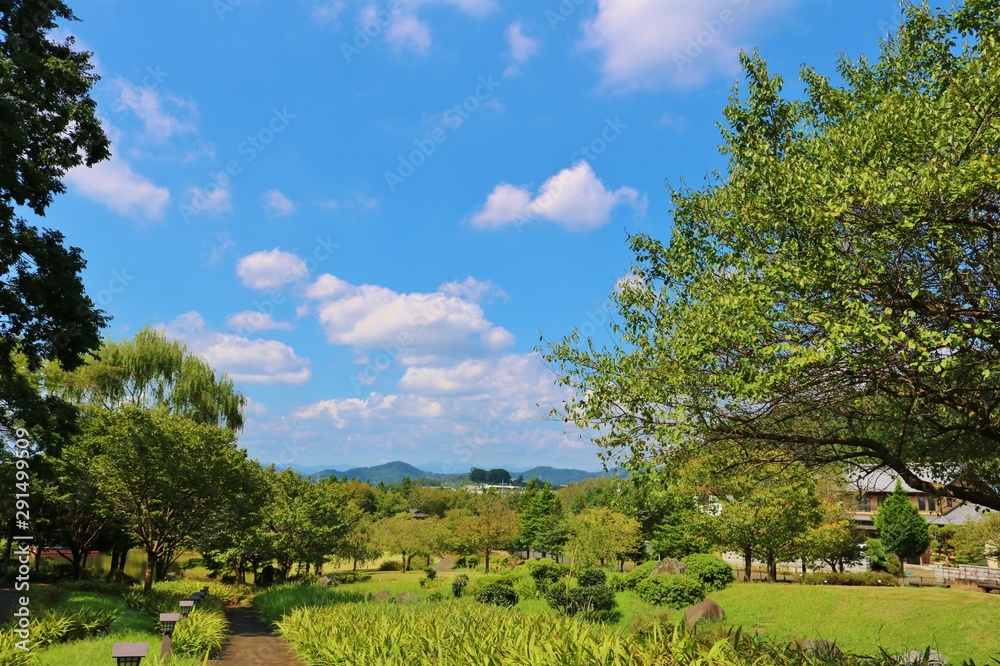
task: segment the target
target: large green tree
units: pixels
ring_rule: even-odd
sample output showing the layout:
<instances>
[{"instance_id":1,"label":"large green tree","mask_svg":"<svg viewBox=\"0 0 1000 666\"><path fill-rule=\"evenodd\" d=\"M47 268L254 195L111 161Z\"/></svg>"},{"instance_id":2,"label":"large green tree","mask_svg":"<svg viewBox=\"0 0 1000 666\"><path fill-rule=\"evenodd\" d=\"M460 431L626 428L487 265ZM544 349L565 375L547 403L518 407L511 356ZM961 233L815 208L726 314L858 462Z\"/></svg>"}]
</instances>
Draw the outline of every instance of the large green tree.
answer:
<instances>
[{"instance_id":1,"label":"large green tree","mask_svg":"<svg viewBox=\"0 0 1000 666\"><path fill-rule=\"evenodd\" d=\"M816 465L850 462L891 468L914 489L1000 508L1000 237L1000 8L994 0L969 0L951 11L910 4L898 31L884 40L878 60L841 58L835 80L805 66L801 72L804 93L783 96L783 81L755 54L742 56L747 84L734 90L722 132L727 171L710 175L702 188L673 188L673 232L668 244L643 234L630 239L637 263L614 295L620 316L611 328L614 344L572 336L549 349L548 356L578 397L565 411L567 419L598 429L607 454L625 453L634 466L721 448L729 454L727 466L793 461Z\"/></svg>"},{"instance_id":2,"label":"large green tree","mask_svg":"<svg viewBox=\"0 0 1000 666\"><path fill-rule=\"evenodd\" d=\"M97 348L106 317L84 293L80 274L85 264L79 249L65 246L62 233L35 228L17 213L21 206L42 217L55 195L65 190L62 179L69 169L82 165L91 165L109 157L109 143L97 117L90 91L95 81L90 53L74 50L72 38L61 40L52 36L59 23L76 19L65 3L57 0L0 0L0 133L0 432L10 429L14 423L65 432L74 414L30 378L45 360L56 360L69 369L78 365L82 355Z\"/></svg>"}]
</instances>

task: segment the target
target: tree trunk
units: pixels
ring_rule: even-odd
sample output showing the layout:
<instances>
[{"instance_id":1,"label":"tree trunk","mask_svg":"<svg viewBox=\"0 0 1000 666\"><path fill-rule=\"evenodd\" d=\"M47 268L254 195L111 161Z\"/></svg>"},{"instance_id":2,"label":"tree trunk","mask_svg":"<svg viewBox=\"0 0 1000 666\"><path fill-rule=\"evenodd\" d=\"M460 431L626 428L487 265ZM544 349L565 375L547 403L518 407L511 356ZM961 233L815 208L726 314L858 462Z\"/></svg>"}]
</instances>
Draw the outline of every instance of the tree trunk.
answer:
<instances>
[{"instance_id":1,"label":"tree trunk","mask_svg":"<svg viewBox=\"0 0 1000 666\"><path fill-rule=\"evenodd\" d=\"M405 550L402 554L402 570L405 572L407 569L407 562Z\"/></svg>"},{"instance_id":2,"label":"tree trunk","mask_svg":"<svg viewBox=\"0 0 1000 666\"><path fill-rule=\"evenodd\" d=\"M485 573L489 574L490 562L490 550L485 550L484 555Z\"/></svg>"},{"instance_id":3,"label":"tree trunk","mask_svg":"<svg viewBox=\"0 0 1000 666\"><path fill-rule=\"evenodd\" d=\"M143 592L147 594L151 592L155 576L155 572L159 559L158 554L151 551L147 550L147 561L145 569L143 588Z\"/></svg>"},{"instance_id":4,"label":"tree trunk","mask_svg":"<svg viewBox=\"0 0 1000 666\"><path fill-rule=\"evenodd\" d=\"M752 579L752 551L749 549L744 549L744 581L749 583Z\"/></svg>"}]
</instances>

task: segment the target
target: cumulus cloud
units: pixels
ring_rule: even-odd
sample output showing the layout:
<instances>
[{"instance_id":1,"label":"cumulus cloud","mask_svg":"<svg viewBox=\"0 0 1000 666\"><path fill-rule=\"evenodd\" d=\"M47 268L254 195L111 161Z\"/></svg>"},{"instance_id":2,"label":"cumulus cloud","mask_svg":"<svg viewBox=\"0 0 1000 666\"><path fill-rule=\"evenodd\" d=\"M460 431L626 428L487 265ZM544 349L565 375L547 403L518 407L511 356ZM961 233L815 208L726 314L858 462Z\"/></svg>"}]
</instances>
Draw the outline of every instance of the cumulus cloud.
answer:
<instances>
[{"instance_id":1,"label":"cumulus cloud","mask_svg":"<svg viewBox=\"0 0 1000 666\"><path fill-rule=\"evenodd\" d=\"M331 420L338 429L343 429L353 420L377 418L383 416L392 416L397 396L393 395L383 396L377 393L373 393L364 399L353 398L325 400L296 409L293 413L294 417L302 419L313 419L322 417Z\"/></svg>"},{"instance_id":2,"label":"cumulus cloud","mask_svg":"<svg viewBox=\"0 0 1000 666\"><path fill-rule=\"evenodd\" d=\"M209 329L200 313L192 311L175 318L164 327L168 336L185 342L193 353L200 355L216 369L226 372L237 383L273 385L278 384L289 384L300 385L308 382L311 377L309 360L298 356L291 347L275 340L251 340L241 336L222 333Z\"/></svg>"},{"instance_id":3,"label":"cumulus cloud","mask_svg":"<svg viewBox=\"0 0 1000 666\"><path fill-rule=\"evenodd\" d=\"M508 301L509 297L505 291L496 285L491 280L481 281L470 276L460 282L456 281L442 284L439 290L451 295L478 303L491 302L497 299Z\"/></svg>"},{"instance_id":4,"label":"cumulus cloud","mask_svg":"<svg viewBox=\"0 0 1000 666\"><path fill-rule=\"evenodd\" d=\"M121 113L131 112L143 123L147 137L155 140L162 141L180 134L192 133L196 131L194 119L197 115L197 104L192 100L185 100L175 96L163 94L152 87L140 86L120 78L115 81L119 96L113 107Z\"/></svg>"},{"instance_id":5,"label":"cumulus cloud","mask_svg":"<svg viewBox=\"0 0 1000 666\"><path fill-rule=\"evenodd\" d=\"M293 326L288 322L280 322L273 319L271 315L256 311L245 311L231 315L227 319L227 326L238 333L244 334L270 330L290 330Z\"/></svg>"},{"instance_id":6,"label":"cumulus cloud","mask_svg":"<svg viewBox=\"0 0 1000 666\"><path fill-rule=\"evenodd\" d=\"M741 43L748 31L762 19L791 4L792 0L702 0L599 0L597 14L584 25L584 46L600 52L602 58L601 72L604 85L617 90L654 89L666 86L684 88L703 84L713 73L732 74L739 70L738 51L746 46Z\"/></svg>"},{"instance_id":7,"label":"cumulus cloud","mask_svg":"<svg viewBox=\"0 0 1000 666\"><path fill-rule=\"evenodd\" d=\"M488 197L484 206L471 217L472 226L479 229L492 229L521 224L533 219L543 219L563 226L572 231L588 231L608 223L615 207L624 204L631 205L642 213L645 207L645 199L632 187L624 187L611 191L604 186L587 162L580 162L545 181L534 198L528 188L504 183L499 184Z\"/></svg>"},{"instance_id":8,"label":"cumulus cloud","mask_svg":"<svg viewBox=\"0 0 1000 666\"><path fill-rule=\"evenodd\" d=\"M280 191L275 188L266 192L263 196L263 207L268 218L286 217L291 215L296 209L296 204Z\"/></svg>"},{"instance_id":9,"label":"cumulus cloud","mask_svg":"<svg viewBox=\"0 0 1000 666\"><path fill-rule=\"evenodd\" d=\"M162 220L170 199L170 193L168 188L156 185L148 178L134 171L123 159L114 156L110 159L96 164L92 167L81 166L67 172L66 179L75 191L123 216L153 220Z\"/></svg>"},{"instance_id":10,"label":"cumulus cloud","mask_svg":"<svg viewBox=\"0 0 1000 666\"><path fill-rule=\"evenodd\" d=\"M257 252L242 258L237 265L237 274L245 286L256 290L267 291L281 288L286 285L300 282L308 276L309 272L305 261L294 253L284 252L276 247L274 250Z\"/></svg>"},{"instance_id":11,"label":"cumulus cloud","mask_svg":"<svg viewBox=\"0 0 1000 666\"><path fill-rule=\"evenodd\" d=\"M432 293L401 293L379 285L353 285L328 273L319 277L305 292L308 298L318 301L315 310L330 343L350 346L362 350L399 349L404 364L417 362L421 359L445 357L502 349L511 345L515 339L510 332L491 323L478 302L490 293L497 293L492 283L468 282L447 284Z\"/></svg>"},{"instance_id":12,"label":"cumulus cloud","mask_svg":"<svg viewBox=\"0 0 1000 666\"><path fill-rule=\"evenodd\" d=\"M451 6L468 15L481 19L499 7L494 0L401 0L395 10L391 12L379 4L370 3L361 8L358 18L358 24L363 30L372 26L377 26L392 50L399 53L407 51L422 55L428 52L433 42L429 22L419 16L421 9L426 6L441 5Z\"/></svg>"}]
</instances>

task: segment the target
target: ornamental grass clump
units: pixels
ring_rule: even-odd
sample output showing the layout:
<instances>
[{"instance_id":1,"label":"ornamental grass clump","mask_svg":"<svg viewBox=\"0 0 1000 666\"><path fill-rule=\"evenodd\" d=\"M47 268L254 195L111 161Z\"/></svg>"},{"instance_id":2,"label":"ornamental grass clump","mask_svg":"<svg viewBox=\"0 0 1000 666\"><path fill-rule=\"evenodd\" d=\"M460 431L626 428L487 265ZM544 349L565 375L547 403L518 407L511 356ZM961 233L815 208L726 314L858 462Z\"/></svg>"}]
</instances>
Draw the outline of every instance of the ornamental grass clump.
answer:
<instances>
[{"instance_id":1,"label":"ornamental grass clump","mask_svg":"<svg viewBox=\"0 0 1000 666\"><path fill-rule=\"evenodd\" d=\"M222 651L229 632L228 623L223 612L219 611L208 611L197 608L176 625L173 636L173 650L181 655L200 656L207 654L211 657L218 656Z\"/></svg>"}]
</instances>

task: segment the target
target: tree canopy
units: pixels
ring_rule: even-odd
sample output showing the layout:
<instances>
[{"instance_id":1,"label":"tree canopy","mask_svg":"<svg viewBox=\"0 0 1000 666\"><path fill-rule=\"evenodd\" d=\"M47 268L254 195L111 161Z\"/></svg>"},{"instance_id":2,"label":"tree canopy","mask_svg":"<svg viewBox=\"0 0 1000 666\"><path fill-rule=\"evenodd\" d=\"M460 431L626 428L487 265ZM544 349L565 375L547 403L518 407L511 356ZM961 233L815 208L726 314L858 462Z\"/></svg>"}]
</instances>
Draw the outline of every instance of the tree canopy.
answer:
<instances>
[{"instance_id":1,"label":"tree canopy","mask_svg":"<svg viewBox=\"0 0 1000 666\"><path fill-rule=\"evenodd\" d=\"M572 336L548 348L547 357L578 397L565 409L565 419L599 431L606 456L623 455L635 467L722 450L728 467L798 461L809 464L854 463L890 468L914 489L1000 508L1000 258L995 251L1000 230L1000 10L994 1L970 0L950 11L908 5L900 29L883 41L878 60L840 58L837 81L805 66L801 73L804 93L785 97L782 82L757 54L742 55L747 85L734 88L722 133L727 172L710 174L702 188L672 188L673 230L668 244L644 234L630 238L637 263L613 296L620 318L611 329L614 344Z\"/></svg>"},{"instance_id":2,"label":"tree canopy","mask_svg":"<svg viewBox=\"0 0 1000 666\"><path fill-rule=\"evenodd\" d=\"M64 192L63 177L70 168L94 164L109 157L109 142L101 126L90 91L96 81L90 53L73 50L74 39L59 40L51 36L59 21L75 20L69 8L59 0L0 1L0 151L0 428L10 428L13 422L44 427L56 416L65 424L72 416L28 377L47 360L56 360L69 369L79 364L82 355L97 348L106 317L85 294L80 274L85 265L80 249L64 246L62 233L36 228L17 215L17 207L23 206L41 217L56 194Z\"/></svg>"}]
</instances>

